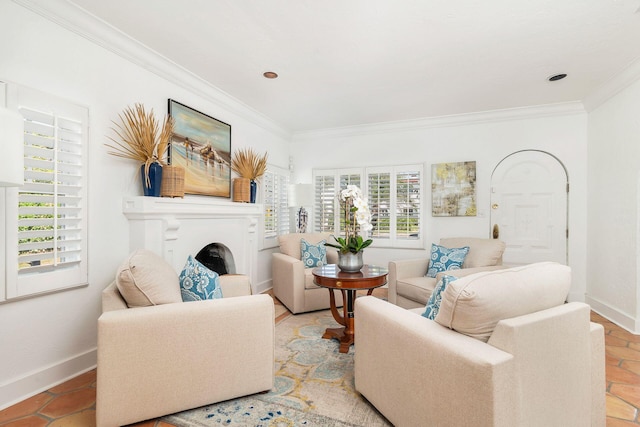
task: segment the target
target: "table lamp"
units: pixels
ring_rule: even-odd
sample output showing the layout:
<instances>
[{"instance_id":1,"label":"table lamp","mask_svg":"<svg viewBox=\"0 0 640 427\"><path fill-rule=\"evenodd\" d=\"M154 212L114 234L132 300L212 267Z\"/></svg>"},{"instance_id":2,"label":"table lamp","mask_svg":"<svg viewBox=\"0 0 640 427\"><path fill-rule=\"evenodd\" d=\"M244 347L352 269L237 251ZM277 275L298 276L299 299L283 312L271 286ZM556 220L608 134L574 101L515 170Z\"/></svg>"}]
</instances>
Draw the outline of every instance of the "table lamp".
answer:
<instances>
[{"instance_id":1,"label":"table lamp","mask_svg":"<svg viewBox=\"0 0 640 427\"><path fill-rule=\"evenodd\" d=\"M305 206L313 206L314 199L313 184L292 184L289 187L288 201L289 199L289 207L299 207L296 217L296 233L306 233L309 216Z\"/></svg>"}]
</instances>

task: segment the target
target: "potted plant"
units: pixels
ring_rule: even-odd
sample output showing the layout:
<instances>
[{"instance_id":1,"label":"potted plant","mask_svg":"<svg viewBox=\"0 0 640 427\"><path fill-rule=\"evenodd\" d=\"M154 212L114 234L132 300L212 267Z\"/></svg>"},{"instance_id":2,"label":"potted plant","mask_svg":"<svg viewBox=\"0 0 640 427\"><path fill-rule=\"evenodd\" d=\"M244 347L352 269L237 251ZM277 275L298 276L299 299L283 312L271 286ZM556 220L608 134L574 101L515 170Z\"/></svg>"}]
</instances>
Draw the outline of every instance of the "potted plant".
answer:
<instances>
[{"instance_id":1,"label":"potted plant","mask_svg":"<svg viewBox=\"0 0 640 427\"><path fill-rule=\"evenodd\" d=\"M358 233L359 230L364 231L370 231L373 227L371 223L371 214L366 200L363 196L361 191L356 185L347 185L347 188L340 192L340 200L343 205L345 215L344 220L345 238L332 236L337 244L327 242L325 245L339 249L338 254L338 266L342 271L349 272L358 272L363 266L363 250L372 244L372 239L365 240Z\"/></svg>"},{"instance_id":2,"label":"potted plant","mask_svg":"<svg viewBox=\"0 0 640 427\"><path fill-rule=\"evenodd\" d=\"M231 161L231 169L238 174L240 178L234 179L234 201L255 203L256 199L257 187L256 181L264 174L266 170L267 160L268 156L266 152L261 156L256 153L252 148L238 149L233 155Z\"/></svg>"},{"instance_id":3,"label":"potted plant","mask_svg":"<svg viewBox=\"0 0 640 427\"><path fill-rule=\"evenodd\" d=\"M138 103L132 107L128 107L119 115L120 123L112 122L115 126L111 128L118 138L107 137L116 145L104 144L112 150L107 153L116 156L131 159L141 163L140 172L145 196L159 196L162 178L162 164L164 164L164 156L173 131L174 121L170 116L166 116L161 129L159 129L159 123L156 119L152 109L148 114L143 105Z\"/></svg>"}]
</instances>

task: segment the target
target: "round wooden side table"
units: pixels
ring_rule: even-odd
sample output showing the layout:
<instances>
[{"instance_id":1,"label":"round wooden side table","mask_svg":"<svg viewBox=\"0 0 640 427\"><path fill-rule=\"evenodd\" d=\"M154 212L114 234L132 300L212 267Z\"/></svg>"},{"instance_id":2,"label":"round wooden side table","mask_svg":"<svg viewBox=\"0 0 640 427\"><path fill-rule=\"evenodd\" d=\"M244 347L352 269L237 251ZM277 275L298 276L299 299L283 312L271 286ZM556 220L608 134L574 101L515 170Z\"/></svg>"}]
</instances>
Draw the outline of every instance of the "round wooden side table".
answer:
<instances>
[{"instance_id":1,"label":"round wooden side table","mask_svg":"<svg viewBox=\"0 0 640 427\"><path fill-rule=\"evenodd\" d=\"M350 346L354 341L354 303L357 291L362 290L368 290L367 295L371 295L374 289L387 283L388 269L365 264L359 272L351 273L342 272L334 263L313 269L314 283L329 290L331 311L334 318L342 327L338 328L328 328L322 337L327 339L336 338L340 343L340 353L347 353ZM336 306L334 292L337 290L341 291L344 303L343 308L342 315Z\"/></svg>"}]
</instances>

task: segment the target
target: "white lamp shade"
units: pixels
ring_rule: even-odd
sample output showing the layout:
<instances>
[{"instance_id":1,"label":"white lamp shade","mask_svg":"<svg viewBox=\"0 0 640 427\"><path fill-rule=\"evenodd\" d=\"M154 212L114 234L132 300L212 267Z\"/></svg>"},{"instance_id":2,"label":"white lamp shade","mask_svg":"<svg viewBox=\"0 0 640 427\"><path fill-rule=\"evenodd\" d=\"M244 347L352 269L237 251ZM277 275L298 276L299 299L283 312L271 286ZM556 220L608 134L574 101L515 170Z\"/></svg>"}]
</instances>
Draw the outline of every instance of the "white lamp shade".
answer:
<instances>
[{"instance_id":1,"label":"white lamp shade","mask_svg":"<svg viewBox=\"0 0 640 427\"><path fill-rule=\"evenodd\" d=\"M0 187L22 186L24 183L24 121L22 116L16 112L0 106Z\"/></svg>"},{"instance_id":2,"label":"white lamp shade","mask_svg":"<svg viewBox=\"0 0 640 427\"><path fill-rule=\"evenodd\" d=\"M314 201L313 184L293 184L289 186L288 201L290 207L295 207L312 206Z\"/></svg>"}]
</instances>

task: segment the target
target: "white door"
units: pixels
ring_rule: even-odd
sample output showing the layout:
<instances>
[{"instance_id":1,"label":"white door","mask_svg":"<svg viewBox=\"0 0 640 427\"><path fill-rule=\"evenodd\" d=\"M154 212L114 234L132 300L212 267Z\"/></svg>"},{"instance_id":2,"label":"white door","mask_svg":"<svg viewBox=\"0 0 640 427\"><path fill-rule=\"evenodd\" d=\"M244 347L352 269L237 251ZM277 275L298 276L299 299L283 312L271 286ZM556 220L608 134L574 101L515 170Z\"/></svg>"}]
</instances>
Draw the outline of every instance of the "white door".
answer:
<instances>
[{"instance_id":1,"label":"white door","mask_svg":"<svg viewBox=\"0 0 640 427\"><path fill-rule=\"evenodd\" d=\"M567 265L567 240L568 236L567 219L568 180L566 171L558 159L545 152L529 150L512 153L501 161L493 171L491 183L491 224L493 237L503 241L507 244L502 263L509 265L519 265L544 261L555 261Z\"/></svg>"}]
</instances>

